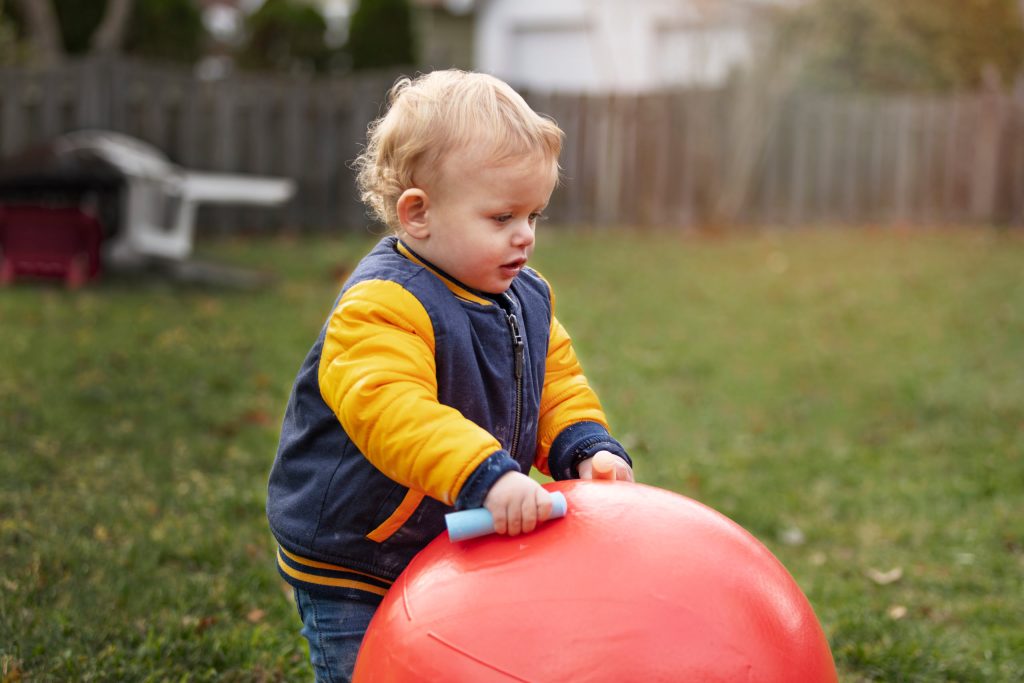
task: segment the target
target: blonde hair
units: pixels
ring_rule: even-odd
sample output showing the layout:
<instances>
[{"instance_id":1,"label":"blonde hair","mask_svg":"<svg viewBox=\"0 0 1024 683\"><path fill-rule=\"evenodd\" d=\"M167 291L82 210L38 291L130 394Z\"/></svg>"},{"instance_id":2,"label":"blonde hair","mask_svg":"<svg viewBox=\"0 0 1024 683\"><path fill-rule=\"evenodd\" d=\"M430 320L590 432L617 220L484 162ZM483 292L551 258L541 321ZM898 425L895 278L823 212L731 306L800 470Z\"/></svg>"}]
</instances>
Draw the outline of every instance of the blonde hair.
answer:
<instances>
[{"instance_id":1,"label":"blonde hair","mask_svg":"<svg viewBox=\"0 0 1024 683\"><path fill-rule=\"evenodd\" d=\"M387 113L369 125L366 149L355 162L357 184L363 201L375 216L395 231L399 228L396 206L398 199L404 191L434 177L450 154L470 148L497 161L540 153L551 164L555 173L564 134L554 121L533 111L521 96L503 81L489 75L451 69L431 72L413 79L399 78L389 92Z\"/></svg>"}]
</instances>

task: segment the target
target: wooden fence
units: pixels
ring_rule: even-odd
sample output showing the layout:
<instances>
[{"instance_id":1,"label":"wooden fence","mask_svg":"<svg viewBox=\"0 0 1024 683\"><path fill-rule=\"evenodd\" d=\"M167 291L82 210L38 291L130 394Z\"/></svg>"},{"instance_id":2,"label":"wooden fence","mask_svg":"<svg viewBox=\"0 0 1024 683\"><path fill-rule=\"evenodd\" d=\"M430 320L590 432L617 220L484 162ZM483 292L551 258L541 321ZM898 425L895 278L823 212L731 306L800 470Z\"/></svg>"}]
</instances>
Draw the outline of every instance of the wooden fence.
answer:
<instances>
[{"instance_id":1,"label":"wooden fence","mask_svg":"<svg viewBox=\"0 0 1024 683\"><path fill-rule=\"evenodd\" d=\"M556 224L648 226L877 224L928 225L954 223L1024 225L1024 95L991 88L983 92L941 97L846 97L774 92L756 87L620 96L525 93L535 108L554 117L568 134L562 159L565 183L556 193L548 213ZM199 215L208 230L256 230L287 226L308 229L361 229L370 223L355 193L350 165L365 138L366 126L380 111L393 75L299 82L279 78L240 76L216 82L199 81L186 71L131 62L89 60L46 71L0 70L0 159L64 131L105 127L149 141L187 168L287 176L298 181L298 197L283 211L209 209Z\"/></svg>"},{"instance_id":2,"label":"wooden fence","mask_svg":"<svg viewBox=\"0 0 1024 683\"><path fill-rule=\"evenodd\" d=\"M677 226L767 224L771 225L872 224L894 225L981 224L1024 225L1024 98L996 91L943 97L882 97L791 94L779 99L746 96L743 91L691 91L632 97L575 97L560 95L533 98L536 107L554 116L568 133L562 161L568 181L555 197L552 214L573 223Z\"/></svg>"}]
</instances>

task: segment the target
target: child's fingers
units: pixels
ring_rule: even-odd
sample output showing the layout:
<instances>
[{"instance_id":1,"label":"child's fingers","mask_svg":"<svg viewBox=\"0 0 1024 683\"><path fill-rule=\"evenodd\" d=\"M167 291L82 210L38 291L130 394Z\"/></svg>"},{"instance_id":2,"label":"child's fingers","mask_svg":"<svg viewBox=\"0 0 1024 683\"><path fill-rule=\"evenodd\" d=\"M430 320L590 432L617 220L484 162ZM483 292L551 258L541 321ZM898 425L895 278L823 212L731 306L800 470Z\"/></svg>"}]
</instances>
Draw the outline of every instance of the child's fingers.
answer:
<instances>
[{"instance_id":1,"label":"child's fingers","mask_svg":"<svg viewBox=\"0 0 1024 683\"><path fill-rule=\"evenodd\" d=\"M623 462L622 459L607 451L600 451L592 457L593 479L600 480L609 480L613 481L617 479L618 463Z\"/></svg>"},{"instance_id":2,"label":"child's fingers","mask_svg":"<svg viewBox=\"0 0 1024 683\"><path fill-rule=\"evenodd\" d=\"M508 508L507 527L506 533L511 536L519 535L522 531L523 515L523 504L511 503Z\"/></svg>"},{"instance_id":3,"label":"child's fingers","mask_svg":"<svg viewBox=\"0 0 1024 683\"><path fill-rule=\"evenodd\" d=\"M527 533L531 532L536 528L538 520L538 511L537 500L531 495L523 500L521 508L521 527L522 533Z\"/></svg>"},{"instance_id":4,"label":"child's fingers","mask_svg":"<svg viewBox=\"0 0 1024 683\"><path fill-rule=\"evenodd\" d=\"M507 533L508 523L508 515L504 506L499 506L498 508L490 510L493 520L494 531L498 534L503 534Z\"/></svg>"},{"instance_id":5,"label":"child's fingers","mask_svg":"<svg viewBox=\"0 0 1024 683\"><path fill-rule=\"evenodd\" d=\"M537 522L542 522L550 519L553 511L553 503L551 494L547 491L541 488L536 501Z\"/></svg>"}]
</instances>

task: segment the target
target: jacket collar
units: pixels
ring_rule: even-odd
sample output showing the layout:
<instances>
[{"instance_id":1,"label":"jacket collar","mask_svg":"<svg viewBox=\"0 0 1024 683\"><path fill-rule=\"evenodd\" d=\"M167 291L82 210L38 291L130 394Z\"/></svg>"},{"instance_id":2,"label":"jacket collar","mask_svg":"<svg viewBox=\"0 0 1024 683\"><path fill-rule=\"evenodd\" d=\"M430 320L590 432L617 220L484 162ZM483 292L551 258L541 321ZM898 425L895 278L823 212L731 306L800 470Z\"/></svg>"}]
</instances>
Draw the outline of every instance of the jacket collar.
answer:
<instances>
[{"instance_id":1,"label":"jacket collar","mask_svg":"<svg viewBox=\"0 0 1024 683\"><path fill-rule=\"evenodd\" d=\"M496 305L496 296L472 288L462 283L419 255L410 248L400 239L396 237L395 248L398 253L421 266L429 270L441 279L451 292L460 299L483 305Z\"/></svg>"}]
</instances>

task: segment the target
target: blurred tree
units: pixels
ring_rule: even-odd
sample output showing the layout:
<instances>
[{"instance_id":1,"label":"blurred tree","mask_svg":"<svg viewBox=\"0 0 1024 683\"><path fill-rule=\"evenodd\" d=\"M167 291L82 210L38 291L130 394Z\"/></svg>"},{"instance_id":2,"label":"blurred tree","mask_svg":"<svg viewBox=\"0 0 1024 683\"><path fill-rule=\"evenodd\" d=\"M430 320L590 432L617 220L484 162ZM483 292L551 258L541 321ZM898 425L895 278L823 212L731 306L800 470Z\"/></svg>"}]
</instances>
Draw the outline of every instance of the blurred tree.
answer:
<instances>
[{"instance_id":1,"label":"blurred tree","mask_svg":"<svg viewBox=\"0 0 1024 683\"><path fill-rule=\"evenodd\" d=\"M407 66L416 63L416 50L411 11L407 0L360 0L351 18L347 48L352 60L352 67L357 70L379 68L391 66Z\"/></svg>"},{"instance_id":2,"label":"blurred tree","mask_svg":"<svg viewBox=\"0 0 1024 683\"><path fill-rule=\"evenodd\" d=\"M124 39L124 49L126 53L153 59L193 63L201 57L206 34L198 4L193 0L130 0L134 5ZM65 2L74 0L59 0Z\"/></svg>"},{"instance_id":3,"label":"blurred tree","mask_svg":"<svg viewBox=\"0 0 1024 683\"><path fill-rule=\"evenodd\" d=\"M121 48L132 12L134 0L107 0L106 10L100 23L91 37L90 45L94 52L106 54L117 52ZM145 6L149 3L143 2L141 6Z\"/></svg>"},{"instance_id":4,"label":"blurred tree","mask_svg":"<svg viewBox=\"0 0 1024 683\"><path fill-rule=\"evenodd\" d=\"M27 38L30 60L44 67L50 67L60 62L63 56L60 29L53 6L45 0L14 0L14 5L4 8L16 25Z\"/></svg>"},{"instance_id":5,"label":"blurred tree","mask_svg":"<svg viewBox=\"0 0 1024 683\"><path fill-rule=\"evenodd\" d=\"M0 66L13 64L19 62L19 46L16 31L12 22L4 11L4 0L0 0Z\"/></svg>"},{"instance_id":6,"label":"blurred tree","mask_svg":"<svg viewBox=\"0 0 1024 683\"><path fill-rule=\"evenodd\" d=\"M260 70L299 71L322 71L327 68L332 54L326 43L327 24L321 13L314 7L299 0L267 0L264 4L246 20L247 37L238 57L241 66Z\"/></svg>"},{"instance_id":7,"label":"blurred tree","mask_svg":"<svg viewBox=\"0 0 1024 683\"><path fill-rule=\"evenodd\" d=\"M1005 82L1013 79L1024 65L1024 26L1019 0L859 0L816 0L782 16L777 49L795 57L800 65L798 79L801 85L831 90L906 91L946 91L977 86L985 69L995 69Z\"/></svg>"},{"instance_id":8,"label":"blurred tree","mask_svg":"<svg viewBox=\"0 0 1024 683\"><path fill-rule=\"evenodd\" d=\"M83 2L79 0L16 0L0 8L12 21L18 33L28 44L31 62L41 66L51 66L61 62L66 55L103 54L121 52L154 58L193 61L200 55L204 33L200 12L194 0L110 0Z\"/></svg>"}]
</instances>

